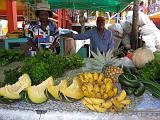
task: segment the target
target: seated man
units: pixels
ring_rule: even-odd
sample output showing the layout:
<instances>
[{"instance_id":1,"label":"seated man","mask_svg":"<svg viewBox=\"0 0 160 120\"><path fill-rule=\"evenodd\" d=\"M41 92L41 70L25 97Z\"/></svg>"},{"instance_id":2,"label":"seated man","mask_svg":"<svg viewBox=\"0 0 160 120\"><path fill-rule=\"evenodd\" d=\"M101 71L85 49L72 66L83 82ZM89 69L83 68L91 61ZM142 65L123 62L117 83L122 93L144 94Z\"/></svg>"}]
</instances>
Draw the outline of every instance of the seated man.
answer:
<instances>
[{"instance_id":1,"label":"seated man","mask_svg":"<svg viewBox=\"0 0 160 120\"><path fill-rule=\"evenodd\" d=\"M53 16L52 11L50 11L50 5L48 4L43 3L39 3L37 6L37 10L36 10L35 14L38 19L38 21L32 22L30 23L29 30L29 39L27 43L32 49L32 50L37 51L37 50L42 48L44 49L50 47L48 48L52 50L57 53L61 52L60 51L59 42L58 43L59 37L59 33L57 29L56 24L50 21L48 18ZM43 42L43 45L41 45L41 42Z\"/></svg>"}]
</instances>

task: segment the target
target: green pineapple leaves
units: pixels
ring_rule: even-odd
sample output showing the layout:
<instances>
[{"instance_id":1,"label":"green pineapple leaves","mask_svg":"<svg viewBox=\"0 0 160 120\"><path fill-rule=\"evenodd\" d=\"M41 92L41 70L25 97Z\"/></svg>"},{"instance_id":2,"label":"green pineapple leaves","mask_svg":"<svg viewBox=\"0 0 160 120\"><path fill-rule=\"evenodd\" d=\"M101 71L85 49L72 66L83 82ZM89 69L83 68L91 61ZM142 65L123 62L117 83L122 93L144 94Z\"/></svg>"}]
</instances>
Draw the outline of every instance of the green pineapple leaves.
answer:
<instances>
[{"instance_id":1,"label":"green pineapple leaves","mask_svg":"<svg viewBox=\"0 0 160 120\"><path fill-rule=\"evenodd\" d=\"M97 54L92 51L91 50L91 54L92 54L94 58L92 59L90 59L90 61L92 65L92 67L93 69L102 70L102 68L106 65L116 66L116 63L120 60L118 59L117 58L113 56L113 52L114 50L113 49L109 49L107 53L105 54L106 53L101 53L99 49L97 47Z\"/></svg>"}]
</instances>

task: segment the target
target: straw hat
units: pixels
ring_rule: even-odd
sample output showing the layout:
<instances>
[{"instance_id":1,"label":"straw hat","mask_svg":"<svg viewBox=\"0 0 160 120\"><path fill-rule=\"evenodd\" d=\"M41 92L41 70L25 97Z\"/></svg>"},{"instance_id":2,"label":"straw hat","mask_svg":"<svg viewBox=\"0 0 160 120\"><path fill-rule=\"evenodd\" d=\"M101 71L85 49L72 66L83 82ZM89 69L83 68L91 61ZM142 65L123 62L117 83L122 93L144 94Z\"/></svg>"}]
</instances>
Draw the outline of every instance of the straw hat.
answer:
<instances>
[{"instance_id":1,"label":"straw hat","mask_svg":"<svg viewBox=\"0 0 160 120\"><path fill-rule=\"evenodd\" d=\"M52 11L50 9L50 4L46 3L38 3L37 6L37 8L35 12L36 17L40 17L39 16L40 11L48 11L49 15L49 17L52 17L53 15Z\"/></svg>"}]
</instances>

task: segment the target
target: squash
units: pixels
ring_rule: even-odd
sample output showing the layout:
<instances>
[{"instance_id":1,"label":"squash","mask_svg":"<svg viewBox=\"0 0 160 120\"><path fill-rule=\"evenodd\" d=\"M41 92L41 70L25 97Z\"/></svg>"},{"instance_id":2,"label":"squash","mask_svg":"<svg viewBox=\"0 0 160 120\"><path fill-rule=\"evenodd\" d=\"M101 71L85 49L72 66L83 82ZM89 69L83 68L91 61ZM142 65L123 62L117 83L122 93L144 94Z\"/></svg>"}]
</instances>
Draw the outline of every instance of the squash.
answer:
<instances>
[{"instance_id":1,"label":"squash","mask_svg":"<svg viewBox=\"0 0 160 120\"><path fill-rule=\"evenodd\" d=\"M83 91L81 89L81 81L76 77L73 78L73 80L72 84L68 86L68 84L69 78L67 77L66 79L62 80L61 81L59 85L55 86L50 86L48 87L48 91L52 97L53 97L58 100L62 100L60 99L62 98L60 94L62 94L65 98L67 101L72 101L68 99L73 99L75 100L80 99L84 97Z\"/></svg>"},{"instance_id":2,"label":"squash","mask_svg":"<svg viewBox=\"0 0 160 120\"><path fill-rule=\"evenodd\" d=\"M80 99L84 97L83 91L81 89L81 83L80 79L77 78L79 77L74 77L73 80L72 84L69 86L60 86L60 91L64 96L75 99Z\"/></svg>"},{"instance_id":3,"label":"squash","mask_svg":"<svg viewBox=\"0 0 160 120\"><path fill-rule=\"evenodd\" d=\"M4 98L7 99L12 102L12 101L21 99L21 97L20 93L27 88L31 86L31 80L28 74L23 74L15 84L11 85L7 85L1 88L0 89L0 97L4 99Z\"/></svg>"},{"instance_id":4,"label":"squash","mask_svg":"<svg viewBox=\"0 0 160 120\"><path fill-rule=\"evenodd\" d=\"M143 68L145 64L149 62L154 59L154 55L152 51L150 49L146 48L138 48L138 49L134 51L132 58L133 63L134 63L137 68Z\"/></svg>"},{"instance_id":5,"label":"squash","mask_svg":"<svg viewBox=\"0 0 160 120\"><path fill-rule=\"evenodd\" d=\"M35 86L31 86L27 88L27 92L29 100L33 103L39 104L44 102L47 101L48 97L46 96L45 91L48 87L54 85L54 82L52 77L47 78L44 82L43 80L43 82L36 86L34 85Z\"/></svg>"}]
</instances>

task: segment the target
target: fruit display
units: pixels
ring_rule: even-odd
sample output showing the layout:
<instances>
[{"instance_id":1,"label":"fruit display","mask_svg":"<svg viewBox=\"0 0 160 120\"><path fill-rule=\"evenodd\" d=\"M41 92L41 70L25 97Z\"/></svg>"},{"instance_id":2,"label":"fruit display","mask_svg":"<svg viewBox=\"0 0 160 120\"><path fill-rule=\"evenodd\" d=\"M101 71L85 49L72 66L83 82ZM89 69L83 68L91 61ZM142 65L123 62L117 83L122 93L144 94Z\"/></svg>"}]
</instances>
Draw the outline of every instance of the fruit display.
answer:
<instances>
[{"instance_id":1,"label":"fruit display","mask_svg":"<svg viewBox=\"0 0 160 120\"><path fill-rule=\"evenodd\" d=\"M95 73L88 72L84 72L86 73L83 73L79 75L79 79L81 80L82 84L82 90L84 94L84 96L88 97L97 98L108 99L114 97L117 93L118 90L114 86L113 80L110 78L104 77L106 76L102 73L93 72Z\"/></svg>"},{"instance_id":2,"label":"fruit display","mask_svg":"<svg viewBox=\"0 0 160 120\"><path fill-rule=\"evenodd\" d=\"M16 83L12 85L7 85L1 88L0 89L0 97L2 97L6 99L10 99L11 101L21 99L21 97L20 93L24 90L30 86L31 86L31 80L28 74L24 74L20 77L19 77L18 81Z\"/></svg>"},{"instance_id":3,"label":"fruit display","mask_svg":"<svg viewBox=\"0 0 160 120\"><path fill-rule=\"evenodd\" d=\"M52 77L47 78L45 81L44 81L38 85L36 87L36 85L28 87L27 90L28 97L31 102L36 103L41 103L45 102L48 98L45 93L45 89L46 90L48 86L54 85L54 82Z\"/></svg>"},{"instance_id":4,"label":"fruit display","mask_svg":"<svg viewBox=\"0 0 160 120\"><path fill-rule=\"evenodd\" d=\"M72 84L68 86L69 80L69 78L67 77L63 80L61 80L60 84L55 86L49 86L47 90L48 90L48 91L55 99L60 100L62 99L60 98L62 98L60 94L64 94L63 95L68 101L68 98L79 99L83 98L84 96L83 91L81 89L81 83L80 79L77 78L79 77L74 77L73 80Z\"/></svg>"},{"instance_id":5,"label":"fruit display","mask_svg":"<svg viewBox=\"0 0 160 120\"><path fill-rule=\"evenodd\" d=\"M152 51L150 49L146 48L140 48L136 50L135 50L133 54L132 59L133 62L137 68L143 68L145 64L154 59L154 55Z\"/></svg>"},{"instance_id":6,"label":"fruit display","mask_svg":"<svg viewBox=\"0 0 160 120\"><path fill-rule=\"evenodd\" d=\"M119 95L107 100L97 98L93 98L85 97L81 100L82 104L83 104L89 109L93 111L102 112L104 112L108 110L108 111L113 112L123 111L131 102L131 99L127 98L126 99L126 94L125 90L122 90L122 91Z\"/></svg>"}]
</instances>

